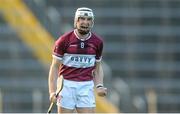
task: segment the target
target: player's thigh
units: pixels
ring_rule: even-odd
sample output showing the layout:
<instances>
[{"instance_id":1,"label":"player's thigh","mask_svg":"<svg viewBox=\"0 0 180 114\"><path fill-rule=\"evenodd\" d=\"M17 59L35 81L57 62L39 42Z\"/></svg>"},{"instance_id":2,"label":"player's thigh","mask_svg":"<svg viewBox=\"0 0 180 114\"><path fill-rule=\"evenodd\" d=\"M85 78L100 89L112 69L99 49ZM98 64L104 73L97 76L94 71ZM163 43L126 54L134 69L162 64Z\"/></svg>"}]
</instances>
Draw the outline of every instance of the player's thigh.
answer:
<instances>
[{"instance_id":1,"label":"player's thigh","mask_svg":"<svg viewBox=\"0 0 180 114\"><path fill-rule=\"evenodd\" d=\"M78 114L79 113L95 113L95 107L84 107L80 108L82 107L77 107L76 109Z\"/></svg>"},{"instance_id":2,"label":"player's thigh","mask_svg":"<svg viewBox=\"0 0 180 114\"><path fill-rule=\"evenodd\" d=\"M58 113L71 113L75 112L74 109L69 109L58 106Z\"/></svg>"}]
</instances>

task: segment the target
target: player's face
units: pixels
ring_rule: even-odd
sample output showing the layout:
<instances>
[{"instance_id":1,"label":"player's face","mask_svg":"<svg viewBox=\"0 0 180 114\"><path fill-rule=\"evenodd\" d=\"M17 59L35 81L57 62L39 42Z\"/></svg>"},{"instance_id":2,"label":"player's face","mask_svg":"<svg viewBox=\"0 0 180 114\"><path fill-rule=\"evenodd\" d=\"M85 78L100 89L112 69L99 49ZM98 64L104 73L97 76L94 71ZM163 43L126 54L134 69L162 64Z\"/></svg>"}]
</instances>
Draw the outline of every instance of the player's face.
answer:
<instances>
[{"instance_id":1,"label":"player's face","mask_svg":"<svg viewBox=\"0 0 180 114\"><path fill-rule=\"evenodd\" d=\"M79 33L83 35L88 34L92 26L93 22L91 17L79 17L77 23L77 28Z\"/></svg>"}]
</instances>

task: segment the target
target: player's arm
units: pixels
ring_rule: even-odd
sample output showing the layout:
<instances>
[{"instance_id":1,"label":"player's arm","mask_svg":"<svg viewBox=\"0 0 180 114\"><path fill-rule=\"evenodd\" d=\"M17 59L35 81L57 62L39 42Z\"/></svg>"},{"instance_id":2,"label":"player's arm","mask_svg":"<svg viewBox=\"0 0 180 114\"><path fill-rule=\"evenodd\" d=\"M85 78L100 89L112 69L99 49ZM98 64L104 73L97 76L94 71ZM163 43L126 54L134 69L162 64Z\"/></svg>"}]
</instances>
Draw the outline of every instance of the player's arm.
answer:
<instances>
[{"instance_id":1,"label":"player's arm","mask_svg":"<svg viewBox=\"0 0 180 114\"><path fill-rule=\"evenodd\" d=\"M101 62L96 62L95 70L94 74L95 72L94 81L97 93L99 96L105 96L107 94L107 90L103 85L103 79L104 77L103 70Z\"/></svg>"},{"instance_id":2,"label":"player's arm","mask_svg":"<svg viewBox=\"0 0 180 114\"><path fill-rule=\"evenodd\" d=\"M56 83L58 75L58 71L59 67L62 63L61 64L60 60L56 59L58 58L53 57L49 72L49 80L48 78L49 90L50 100L53 101L51 100L55 101L55 97L56 87Z\"/></svg>"},{"instance_id":3,"label":"player's arm","mask_svg":"<svg viewBox=\"0 0 180 114\"><path fill-rule=\"evenodd\" d=\"M104 76L101 62L96 62L95 70L94 74L95 72L95 76L94 80L95 78L94 82L96 86L101 85L103 85L103 80Z\"/></svg>"}]
</instances>

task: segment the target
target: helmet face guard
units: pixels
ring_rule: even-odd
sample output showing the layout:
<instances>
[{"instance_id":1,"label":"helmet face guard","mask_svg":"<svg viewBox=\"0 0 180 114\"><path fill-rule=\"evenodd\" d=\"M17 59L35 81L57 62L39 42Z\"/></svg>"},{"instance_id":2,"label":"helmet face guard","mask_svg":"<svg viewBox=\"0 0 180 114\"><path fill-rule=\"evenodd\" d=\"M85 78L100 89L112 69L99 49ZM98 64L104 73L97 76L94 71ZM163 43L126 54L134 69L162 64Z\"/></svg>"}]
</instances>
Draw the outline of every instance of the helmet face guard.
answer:
<instances>
[{"instance_id":1,"label":"helmet face guard","mask_svg":"<svg viewBox=\"0 0 180 114\"><path fill-rule=\"evenodd\" d=\"M74 21L74 28L76 28L76 25L79 17L91 17L92 19L92 23L93 21L91 28L93 27L94 21L94 16L93 12L90 8L82 7L83 8L78 8L76 11Z\"/></svg>"}]
</instances>

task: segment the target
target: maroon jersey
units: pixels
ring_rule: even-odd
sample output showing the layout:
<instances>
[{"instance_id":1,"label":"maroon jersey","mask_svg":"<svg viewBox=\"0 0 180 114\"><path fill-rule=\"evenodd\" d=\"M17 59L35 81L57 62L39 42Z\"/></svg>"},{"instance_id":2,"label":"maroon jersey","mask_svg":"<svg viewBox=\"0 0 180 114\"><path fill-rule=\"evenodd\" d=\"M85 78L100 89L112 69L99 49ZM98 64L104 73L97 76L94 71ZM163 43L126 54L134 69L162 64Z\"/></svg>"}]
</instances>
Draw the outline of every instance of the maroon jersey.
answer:
<instances>
[{"instance_id":1,"label":"maroon jersey","mask_svg":"<svg viewBox=\"0 0 180 114\"><path fill-rule=\"evenodd\" d=\"M62 62L62 66L60 66L59 73L59 75L63 75L64 79L76 81L88 81L93 79L93 73L92 73L95 68L95 62L99 62L101 59L102 58L103 42L99 37L94 34L90 32L89 37L85 40L79 38L74 30L70 32L65 34L58 39L55 43L53 54L53 58L54 57L58 59Z\"/></svg>"}]
</instances>

